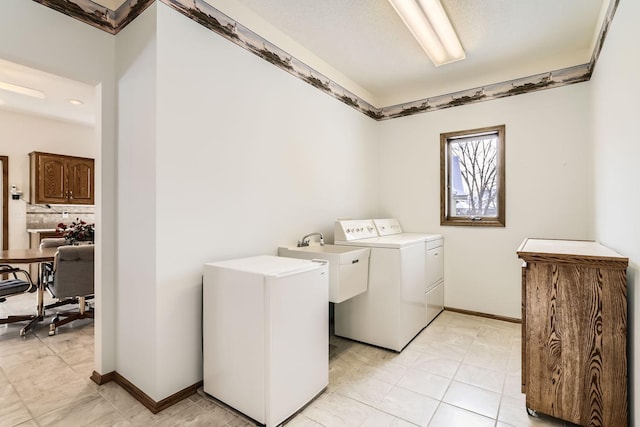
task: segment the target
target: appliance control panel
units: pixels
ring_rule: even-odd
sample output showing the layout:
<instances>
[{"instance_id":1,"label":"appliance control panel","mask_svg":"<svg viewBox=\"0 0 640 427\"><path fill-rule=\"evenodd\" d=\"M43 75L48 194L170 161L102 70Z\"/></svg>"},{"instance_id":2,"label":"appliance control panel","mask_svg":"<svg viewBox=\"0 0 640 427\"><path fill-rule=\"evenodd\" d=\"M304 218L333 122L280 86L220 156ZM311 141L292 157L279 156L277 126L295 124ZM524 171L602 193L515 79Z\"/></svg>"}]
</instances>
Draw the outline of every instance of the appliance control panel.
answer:
<instances>
[{"instance_id":1,"label":"appliance control panel","mask_svg":"<svg viewBox=\"0 0 640 427\"><path fill-rule=\"evenodd\" d=\"M388 218L386 219L374 219L373 221L377 230L379 235L382 236L398 234L404 233L398 220L394 218Z\"/></svg>"},{"instance_id":2,"label":"appliance control panel","mask_svg":"<svg viewBox=\"0 0 640 427\"><path fill-rule=\"evenodd\" d=\"M349 241L363 239L365 238L378 237L378 233L372 220L336 220L334 227L334 240L339 241Z\"/></svg>"}]
</instances>

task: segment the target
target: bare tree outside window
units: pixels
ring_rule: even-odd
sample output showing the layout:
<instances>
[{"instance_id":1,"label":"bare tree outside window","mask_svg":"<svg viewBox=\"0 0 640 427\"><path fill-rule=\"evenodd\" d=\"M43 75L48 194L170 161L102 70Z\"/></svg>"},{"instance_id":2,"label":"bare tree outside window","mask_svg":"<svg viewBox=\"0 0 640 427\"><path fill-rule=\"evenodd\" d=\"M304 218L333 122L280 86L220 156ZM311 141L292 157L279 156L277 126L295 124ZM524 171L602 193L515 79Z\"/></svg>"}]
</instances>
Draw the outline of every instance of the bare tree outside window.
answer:
<instances>
[{"instance_id":1,"label":"bare tree outside window","mask_svg":"<svg viewBox=\"0 0 640 427\"><path fill-rule=\"evenodd\" d=\"M475 225L504 226L504 125L494 127L441 134L441 225Z\"/></svg>"}]
</instances>

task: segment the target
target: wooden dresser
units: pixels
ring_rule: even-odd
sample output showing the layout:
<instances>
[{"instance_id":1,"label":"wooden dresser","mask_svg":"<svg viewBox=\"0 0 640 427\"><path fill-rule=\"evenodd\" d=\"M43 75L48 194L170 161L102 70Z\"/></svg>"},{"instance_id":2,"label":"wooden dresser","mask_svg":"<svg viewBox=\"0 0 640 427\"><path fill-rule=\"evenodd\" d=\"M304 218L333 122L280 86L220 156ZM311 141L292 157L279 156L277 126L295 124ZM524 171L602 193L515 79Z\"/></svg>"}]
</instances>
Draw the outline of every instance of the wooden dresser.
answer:
<instances>
[{"instance_id":1,"label":"wooden dresser","mask_svg":"<svg viewBox=\"0 0 640 427\"><path fill-rule=\"evenodd\" d=\"M627 382L627 328L626 271L629 260L597 242L535 239L525 239L517 251L518 257L525 261L522 270L522 390L526 395L527 410L539 412L583 426L627 427L628 409Z\"/></svg>"}]
</instances>

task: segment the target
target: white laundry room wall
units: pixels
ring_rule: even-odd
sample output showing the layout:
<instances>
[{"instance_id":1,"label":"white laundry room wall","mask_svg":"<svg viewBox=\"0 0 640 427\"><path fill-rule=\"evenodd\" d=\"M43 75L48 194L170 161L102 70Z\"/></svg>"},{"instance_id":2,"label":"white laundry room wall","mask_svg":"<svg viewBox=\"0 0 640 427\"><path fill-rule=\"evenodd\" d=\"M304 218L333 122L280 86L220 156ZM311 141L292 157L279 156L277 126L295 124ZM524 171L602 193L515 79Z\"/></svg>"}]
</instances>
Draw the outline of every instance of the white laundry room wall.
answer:
<instances>
[{"instance_id":1,"label":"white laundry room wall","mask_svg":"<svg viewBox=\"0 0 640 427\"><path fill-rule=\"evenodd\" d=\"M118 343L118 371L157 401L202 380L201 325L202 266L205 262L263 254L276 254L278 245L294 245L303 234L320 230L332 241L334 219L343 216L366 217L377 213L378 190L377 183L378 157L376 122L181 15L163 3L156 2L117 36L120 119L119 203L131 203L135 212L125 218L120 212L119 280L127 286L119 298Z\"/></svg>"},{"instance_id":2,"label":"white laundry room wall","mask_svg":"<svg viewBox=\"0 0 640 427\"><path fill-rule=\"evenodd\" d=\"M381 122L380 171L380 203L382 216L398 217L405 231L443 233L445 240L445 306L520 319L520 264L515 252L525 237L584 239L592 238L592 138L589 127L589 84L577 84L570 86ZM440 133L506 124L506 228L482 227L440 226Z\"/></svg>"},{"instance_id":3,"label":"white laundry room wall","mask_svg":"<svg viewBox=\"0 0 640 427\"><path fill-rule=\"evenodd\" d=\"M640 86L638 82L639 56L629 53L637 51L637 41L640 37L640 28L637 23L640 16L640 2L624 1L620 4L592 79L592 117L594 141L595 229L595 237L599 241L629 258L629 267L627 271L628 297L628 314L630 417L630 425L639 425L640 394L640 318L638 311L640 304L640 198L638 187L640 181L640 140L638 136L638 108L637 103L640 98Z\"/></svg>"}]
</instances>

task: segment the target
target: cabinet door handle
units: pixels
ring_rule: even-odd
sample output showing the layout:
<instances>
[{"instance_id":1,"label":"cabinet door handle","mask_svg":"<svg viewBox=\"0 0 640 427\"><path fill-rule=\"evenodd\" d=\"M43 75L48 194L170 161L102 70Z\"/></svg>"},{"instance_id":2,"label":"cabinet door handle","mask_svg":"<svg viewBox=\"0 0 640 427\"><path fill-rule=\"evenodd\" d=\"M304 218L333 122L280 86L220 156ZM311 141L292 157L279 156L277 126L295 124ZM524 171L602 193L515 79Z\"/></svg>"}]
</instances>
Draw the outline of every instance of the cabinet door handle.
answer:
<instances>
[{"instance_id":1,"label":"cabinet door handle","mask_svg":"<svg viewBox=\"0 0 640 427\"><path fill-rule=\"evenodd\" d=\"M69 198L72 199L73 199L73 192L71 191L69 191Z\"/></svg>"}]
</instances>

